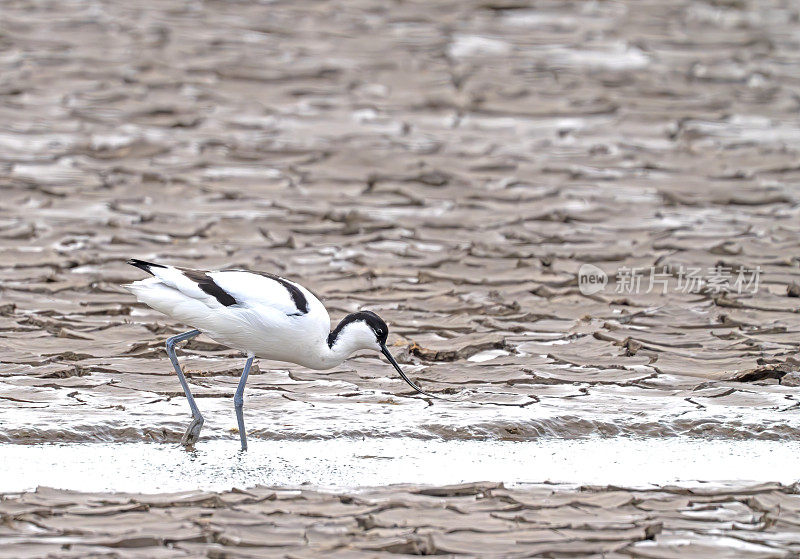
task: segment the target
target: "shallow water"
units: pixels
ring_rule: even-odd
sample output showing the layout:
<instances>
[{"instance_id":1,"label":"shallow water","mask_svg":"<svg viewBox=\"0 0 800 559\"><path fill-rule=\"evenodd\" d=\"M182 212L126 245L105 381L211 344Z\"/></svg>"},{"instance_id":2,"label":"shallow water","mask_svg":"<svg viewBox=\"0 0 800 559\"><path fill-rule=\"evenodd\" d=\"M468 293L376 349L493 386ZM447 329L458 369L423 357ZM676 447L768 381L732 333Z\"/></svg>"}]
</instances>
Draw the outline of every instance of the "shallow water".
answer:
<instances>
[{"instance_id":1,"label":"shallow water","mask_svg":"<svg viewBox=\"0 0 800 559\"><path fill-rule=\"evenodd\" d=\"M0 492L31 490L38 486L87 491L163 492L196 489L219 490L257 486L308 486L324 489L374 487L400 483L441 485L489 479L510 484L541 483L608 485L635 487L670 484L697 485L735 480L795 482L800 471L800 442L708 440L692 438L649 439L616 437L575 440L545 439L529 442L469 441L427 441L412 439L354 439L254 442L247 453L239 452L237 441L221 440L203 442L196 451L188 452L175 445L154 443L2 445L0 451L3 467Z\"/></svg>"}]
</instances>

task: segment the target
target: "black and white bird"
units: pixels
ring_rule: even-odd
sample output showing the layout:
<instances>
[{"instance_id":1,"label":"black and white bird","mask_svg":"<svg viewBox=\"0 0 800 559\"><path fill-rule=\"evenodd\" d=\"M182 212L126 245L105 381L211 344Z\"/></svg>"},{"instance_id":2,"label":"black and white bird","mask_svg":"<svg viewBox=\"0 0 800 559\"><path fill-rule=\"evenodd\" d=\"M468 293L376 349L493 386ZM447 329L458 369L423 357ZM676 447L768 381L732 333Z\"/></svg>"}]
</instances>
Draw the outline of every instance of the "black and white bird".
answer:
<instances>
[{"instance_id":1,"label":"black and white bird","mask_svg":"<svg viewBox=\"0 0 800 559\"><path fill-rule=\"evenodd\" d=\"M193 418L181 441L184 446L192 446L198 439L204 420L195 402L175 354L175 345L203 333L220 343L246 353L247 359L234 398L242 450L248 449L243 417L243 394L249 371L255 357L298 364L313 369L323 370L337 366L357 350L372 350L383 354L407 383L418 392L431 397L407 377L386 347L388 328L385 322L373 312L362 311L346 315L332 331L329 314L321 302L306 288L294 282L269 273L241 270L205 271L176 267L132 259L126 262L154 276L125 286L143 303L195 329L169 338L166 343L167 352L188 400Z\"/></svg>"}]
</instances>

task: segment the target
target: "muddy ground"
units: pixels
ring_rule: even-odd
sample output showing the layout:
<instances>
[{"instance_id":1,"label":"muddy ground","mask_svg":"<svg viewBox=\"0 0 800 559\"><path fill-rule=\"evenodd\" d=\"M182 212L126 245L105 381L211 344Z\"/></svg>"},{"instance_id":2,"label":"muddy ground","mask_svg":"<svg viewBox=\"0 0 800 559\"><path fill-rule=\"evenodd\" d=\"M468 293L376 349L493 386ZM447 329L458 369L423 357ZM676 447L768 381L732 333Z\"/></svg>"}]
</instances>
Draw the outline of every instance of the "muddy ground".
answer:
<instances>
[{"instance_id":1,"label":"muddy ground","mask_svg":"<svg viewBox=\"0 0 800 559\"><path fill-rule=\"evenodd\" d=\"M419 400L378 357L364 354L327 373L262 361L251 374L244 408L252 445L282 438L387 437L530 440L544 436L577 437L600 435L797 439L800 434L800 313L800 230L798 88L800 6L790 2L498 2L160 3L144 0L127 3L5 1L0 8L0 434L2 443L179 441L189 413L162 346L166 337L188 328L138 304L120 285L143 276L124 262L129 256L200 268L247 267L279 273L308 286L325 302L334 320L362 307L377 311L391 324L390 344L408 373L427 390L446 394L457 402ZM237 439L231 398L244 359L203 336L187 345L181 357L206 418L203 437ZM796 509L782 507L781 536L735 552L726 539L777 525L744 526L732 517L701 545L738 556L784 556L798 542ZM676 544L662 532L646 546L624 547L628 554L667 558ZM605 289L585 295L577 274L588 263L610 277ZM4 511L4 538L23 538L28 525ZM423 507L418 514L445 532L448 526ZM505 527L496 526L487 541L504 541ZM632 269L642 277L638 289L627 280Z\"/></svg>"},{"instance_id":2,"label":"muddy ground","mask_svg":"<svg viewBox=\"0 0 800 559\"><path fill-rule=\"evenodd\" d=\"M188 492L157 495L73 493L43 488L13 501L0 502L1 513L15 516L15 542L0 549L0 557L17 559L31 555L69 557L111 557L314 558L318 557L347 558L404 557L423 555L470 557L602 557L606 559L681 557L795 557L800 545L797 537L786 537L796 531L800 499L793 489L775 484L690 491L674 487L646 490L585 488L567 491L541 486L512 491L492 482L430 488L403 486L334 495L313 491L260 487L221 493Z\"/></svg>"}]
</instances>

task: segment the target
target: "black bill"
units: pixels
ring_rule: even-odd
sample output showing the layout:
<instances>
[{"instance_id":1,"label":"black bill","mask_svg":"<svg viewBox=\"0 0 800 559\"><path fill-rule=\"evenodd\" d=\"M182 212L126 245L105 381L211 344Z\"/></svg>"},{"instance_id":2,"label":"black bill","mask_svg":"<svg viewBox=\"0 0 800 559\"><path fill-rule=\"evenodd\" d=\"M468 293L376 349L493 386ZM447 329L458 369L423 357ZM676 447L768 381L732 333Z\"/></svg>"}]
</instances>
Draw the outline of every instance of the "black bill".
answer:
<instances>
[{"instance_id":1,"label":"black bill","mask_svg":"<svg viewBox=\"0 0 800 559\"><path fill-rule=\"evenodd\" d=\"M437 396L426 392L419 387L406 376L387 348L384 346L382 346L381 350L384 355L394 367L400 375L404 381L408 383L414 390L424 395L435 398L440 398Z\"/></svg>"}]
</instances>

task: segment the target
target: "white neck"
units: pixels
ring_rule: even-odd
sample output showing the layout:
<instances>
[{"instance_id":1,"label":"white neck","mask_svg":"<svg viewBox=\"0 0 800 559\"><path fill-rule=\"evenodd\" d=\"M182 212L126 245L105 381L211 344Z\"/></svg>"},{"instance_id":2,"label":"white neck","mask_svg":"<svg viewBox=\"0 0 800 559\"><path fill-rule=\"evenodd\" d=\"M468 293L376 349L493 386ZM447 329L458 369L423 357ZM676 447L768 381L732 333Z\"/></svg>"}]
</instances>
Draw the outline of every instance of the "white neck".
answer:
<instances>
[{"instance_id":1,"label":"white neck","mask_svg":"<svg viewBox=\"0 0 800 559\"><path fill-rule=\"evenodd\" d=\"M337 366L343 362L353 353L362 348L358 347L354 347L350 344L344 343L344 340L339 340L332 348L327 346L327 341L323 342L317 351L318 366L311 367L311 368L323 370L332 368Z\"/></svg>"},{"instance_id":2,"label":"white neck","mask_svg":"<svg viewBox=\"0 0 800 559\"><path fill-rule=\"evenodd\" d=\"M316 369L329 369L340 364L356 351L363 350L381 351L371 329L362 322L353 322L343 327L340 331L331 333L329 339L321 340L316 349L313 363L308 363L303 365ZM330 347L329 341L333 342Z\"/></svg>"}]
</instances>

